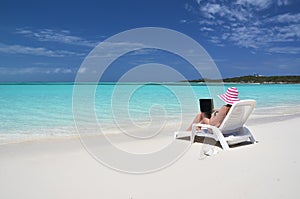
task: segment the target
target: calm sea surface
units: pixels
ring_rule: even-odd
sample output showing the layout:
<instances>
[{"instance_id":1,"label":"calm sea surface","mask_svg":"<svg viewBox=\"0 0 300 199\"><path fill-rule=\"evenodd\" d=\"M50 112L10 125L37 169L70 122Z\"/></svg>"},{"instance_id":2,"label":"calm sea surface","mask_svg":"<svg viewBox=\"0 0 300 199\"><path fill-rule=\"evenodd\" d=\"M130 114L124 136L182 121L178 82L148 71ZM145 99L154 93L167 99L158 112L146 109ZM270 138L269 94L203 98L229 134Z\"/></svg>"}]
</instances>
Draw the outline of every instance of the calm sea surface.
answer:
<instances>
[{"instance_id":1,"label":"calm sea surface","mask_svg":"<svg viewBox=\"0 0 300 199\"><path fill-rule=\"evenodd\" d=\"M234 86L238 88L240 95L240 99L254 99L258 102L254 115L264 115L273 114L282 115L299 113L300 107L300 84L227 84L219 90L215 91L215 86L209 86L214 90L209 92L208 86L202 84L189 86L182 84L126 84L118 85L105 83L94 87L97 88L93 92L94 99L87 102L84 93L79 100L82 98L82 103L92 103L95 114L86 118L95 117L101 127L109 131L119 126L125 125L133 127L136 126L145 126L149 125L149 121L162 120L175 123L179 120L184 120L188 124L198 110L198 98L204 98L213 97L216 107L222 106L222 101L217 98L215 94L220 94L225 91L228 87ZM60 84L4 84L0 85L0 142L4 143L13 139L28 138L38 136L47 136L72 135L76 134L75 124L73 114L73 93L74 85L70 84ZM90 85L79 85L88 89Z\"/></svg>"}]
</instances>

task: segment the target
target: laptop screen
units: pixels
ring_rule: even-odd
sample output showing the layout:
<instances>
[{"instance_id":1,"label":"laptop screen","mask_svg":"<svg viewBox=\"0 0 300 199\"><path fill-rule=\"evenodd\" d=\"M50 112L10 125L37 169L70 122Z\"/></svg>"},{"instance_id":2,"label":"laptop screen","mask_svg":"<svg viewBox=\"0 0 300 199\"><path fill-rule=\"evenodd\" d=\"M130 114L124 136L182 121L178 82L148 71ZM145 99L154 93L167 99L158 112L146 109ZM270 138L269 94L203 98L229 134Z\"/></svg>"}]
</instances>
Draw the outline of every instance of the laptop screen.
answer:
<instances>
[{"instance_id":1,"label":"laptop screen","mask_svg":"<svg viewBox=\"0 0 300 199\"><path fill-rule=\"evenodd\" d=\"M213 99L199 99L200 107L200 111L206 113L211 113L214 108Z\"/></svg>"}]
</instances>

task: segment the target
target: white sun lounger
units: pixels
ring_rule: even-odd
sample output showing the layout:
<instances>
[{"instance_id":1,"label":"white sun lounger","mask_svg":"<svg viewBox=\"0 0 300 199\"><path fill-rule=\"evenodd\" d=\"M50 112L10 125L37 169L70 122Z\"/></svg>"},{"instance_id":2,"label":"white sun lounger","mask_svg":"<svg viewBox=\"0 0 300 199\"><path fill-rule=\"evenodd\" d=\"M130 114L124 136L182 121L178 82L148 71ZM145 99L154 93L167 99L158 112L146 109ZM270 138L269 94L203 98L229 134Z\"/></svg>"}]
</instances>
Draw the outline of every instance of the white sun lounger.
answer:
<instances>
[{"instance_id":1,"label":"white sun lounger","mask_svg":"<svg viewBox=\"0 0 300 199\"><path fill-rule=\"evenodd\" d=\"M219 128L211 125L203 124L193 124L192 128L192 132L175 132L174 137L179 138L183 137L190 136L190 140L191 144L194 142L195 136L207 137L212 138L219 142L224 150L228 150L230 145L236 144L250 140L253 143L255 143L255 139L250 131L245 125L245 123L252 112L256 104L256 100L242 100L235 103L230 109L227 115L222 123ZM201 127L201 131L197 131L197 127Z\"/></svg>"}]
</instances>

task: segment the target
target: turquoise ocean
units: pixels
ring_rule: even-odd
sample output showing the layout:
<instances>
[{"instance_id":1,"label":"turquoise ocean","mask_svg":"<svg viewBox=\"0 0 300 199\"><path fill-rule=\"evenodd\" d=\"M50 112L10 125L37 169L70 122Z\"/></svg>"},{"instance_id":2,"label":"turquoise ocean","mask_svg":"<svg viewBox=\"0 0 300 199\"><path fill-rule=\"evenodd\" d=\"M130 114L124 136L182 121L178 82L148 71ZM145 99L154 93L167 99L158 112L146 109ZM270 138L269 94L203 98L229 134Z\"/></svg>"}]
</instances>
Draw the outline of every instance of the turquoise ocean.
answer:
<instances>
[{"instance_id":1,"label":"turquoise ocean","mask_svg":"<svg viewBox=\"0 0 300 199\"><path fill-rule=\"evenodd\" d=\"M104 83L97 86L94 95L94 105L95 114L100 125L108 131L112 131L120 125L136 126L146 125L156 116L165 118L169 121L176 122L181 119L188 124L199 110L197 100L200 98L213 98L217 109L223 103L215 96L211 96L206 84L192 84L190 87L185 84L176 83L172 84L154 84L156 83L142 84L122 83L117 86L113 83ZM74 85L71 83L25 83L21 84L9 83L0 85L0 144L7 143L12 141L28 139L39 137L64 136L71 136L77 133L73 116L73 93ZM280 116L291 115L300 113L300 84L224 84L224 91L229 87L233 86L239 89L240 99L253 99L257 101L257 105L255 110L254 115L259 116ZM184 91L192 91L196 98L190 98ZM112 95L118 90L117 95ZM123 99L122 96L128 96Z\"/></svg>"}]
</instances>

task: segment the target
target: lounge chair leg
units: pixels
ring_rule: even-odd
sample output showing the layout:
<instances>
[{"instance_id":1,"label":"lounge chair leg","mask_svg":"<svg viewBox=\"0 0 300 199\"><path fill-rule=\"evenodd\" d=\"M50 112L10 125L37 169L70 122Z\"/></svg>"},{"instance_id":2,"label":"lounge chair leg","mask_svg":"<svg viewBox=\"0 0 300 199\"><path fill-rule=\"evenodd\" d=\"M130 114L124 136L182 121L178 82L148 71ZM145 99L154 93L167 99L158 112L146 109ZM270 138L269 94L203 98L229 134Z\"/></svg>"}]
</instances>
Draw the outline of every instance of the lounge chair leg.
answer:
<instances>
[{"instance_id":1,"label":"lounge chair leg","mask_svg":"<svg viewBox=\"0 0 300 199\"><path fill-rule=\"evenodd\" d=\"M251 132L247 126L244 126L243 130L247 132L250 136L251 137L249 137L252 144L256 143L256 141L254 137Z\"/></svg>"},{"instance_id":2,"label":"lounge chair leg","mask_svg":"<svg viewBox=\"0 0 300 199\"><path fill-rule=\"evenodd\" d=\"M230 149L228 144L225 139L219 139L221 145L224 150L229 150Z\"/></svg>"},{"instance_id":3,"label":"lounge chair leg","mask_svg":"<svg viewBox=\"0 0 300 199\"><path fill-rule=\"evenodd\" d=\"M251 133L250 140L252 143L252 144L256 143L256 141L252 134Z\"/></svg>"},{"instance_id":4,"label":"lounge chair leg","mask_svg":"<svg viewBox=\"0 0 300 199\"><path fill-rule=\"evenodd\" d=\"M224 150L228 150L230 149L229 146L222 133L218 128L214 127L213 128L213 133L216 135L217 139L220 143L223 149Z\"/></svg>"},{"instance_id":5,"label":"lounge chair leg","mask_svg":"<svg viewBox=\"0 0 300 199\"><path fill-rule=\"evenodd\" d=\"M195 133L194 130L192 130L190 138L190 143L193 144L194 142L195 137Z\"/></svg>"}]
</instances>

